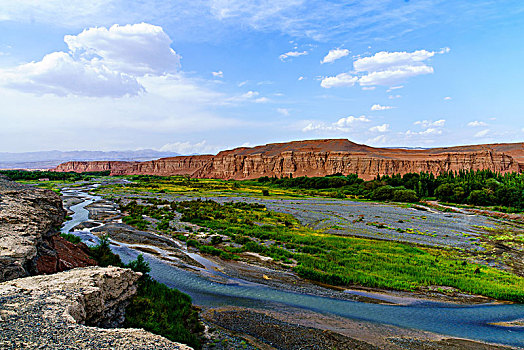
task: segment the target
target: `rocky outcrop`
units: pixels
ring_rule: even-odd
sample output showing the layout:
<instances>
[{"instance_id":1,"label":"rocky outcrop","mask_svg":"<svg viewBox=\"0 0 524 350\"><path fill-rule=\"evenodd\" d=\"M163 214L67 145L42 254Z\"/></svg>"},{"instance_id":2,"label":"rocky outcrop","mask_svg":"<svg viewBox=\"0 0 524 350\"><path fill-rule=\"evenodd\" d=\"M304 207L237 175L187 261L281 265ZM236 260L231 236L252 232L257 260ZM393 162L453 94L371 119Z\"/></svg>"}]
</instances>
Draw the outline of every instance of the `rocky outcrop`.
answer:
<instances>
[{"instance_id":1,"label":"rocky outcrop","mask_svg":"<svg viewBox=\"0 0 524 350\"><path fill-rule=\"evenodd\" d=\"M94 261L89 258L85 252L86 246L75 245L56 235L65 217L65 213L60 197L52 191L21 185L1 177L0 182L0 282L30 275L63 271L74 267L94 265Z\"/></svg>"},{"instance_id":2,"label":"rocky outcrop","mask_svg":"<svg viewBox=\"0 0 524 350\"><path fill-rule=\"evenodd\" d=\"M0 348L11 349L120 349L170 349L191 350L187 346L172 342L160 336L138 329L113 329L123 323L124 311L130 299L136 292L136 282L140 275L127 269L113 267L101 268L96 266L76 269L47 276L37 276L18 279L0 284Z\"/></svg>"},{"instance_id":3,"label":"rocky outcrop","mask_svg":"<svg viewBox=\"0 0 524 350\"><path fill-rule=\"evenodd\" d=\"M344 139L330 139L271 144L250 148L240 148L221 152L216 155L188 156L174 157L145 162L70 162L59 165L55 170L65 172L72 171L77 172L110 170L112 175L129 175L142 174L166 176L171 175L188 175L195 178L250 179L266 176L272 177L324 176L337 173L358 175L362 178L368 180L380 175L402 174L422 171L437 174L443 171L476 170L486 169L503 173L524 171L524 143L481 145L426 149L399 149L377 148L357 144Z\"/></svg>"}]
</instances>

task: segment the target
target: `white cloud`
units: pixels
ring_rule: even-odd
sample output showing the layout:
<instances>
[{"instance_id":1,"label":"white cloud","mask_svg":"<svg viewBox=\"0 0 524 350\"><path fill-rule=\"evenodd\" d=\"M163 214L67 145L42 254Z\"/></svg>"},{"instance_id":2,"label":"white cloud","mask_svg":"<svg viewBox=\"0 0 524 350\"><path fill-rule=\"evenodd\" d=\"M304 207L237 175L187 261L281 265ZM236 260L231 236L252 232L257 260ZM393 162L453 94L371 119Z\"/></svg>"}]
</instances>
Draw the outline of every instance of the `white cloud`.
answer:
<instances>
[{"instance_id":1,"label":"white cloud","mask_svg":"<svg viewBox=\"0 0 524 350\"><path fill-rule=\"evenodd\" d=\"M338 49L333 49L329 51L327 55L325 56L321 62L322 64L327 63L331 63L335 61L348 55L349 55L350 51L347 49L342 49L336 48Z\"/></svg>"},{"instance_id":2,"label":"white cloud","mask_svg":"<svg viewBox=\"0 0 524 350\"><path fill-rule=\"evenodd\" d=\"M426 128L428 129L418 132L416 132L409 130L404 133L408 136L417 135L438 135L442 134L442 130L438 128L430 127L432 128Z\"/></svg>"},{"instance_id":3,"label":"white cloud","mask_svg":"<svg viewBox=\"0 0 524 350\"><path fill-rule=\"evenodd\" d=\"M277 108L277 112L285 116L289 116L290 114L290 113L289 109L285 108Z\"/></svg>"},{"instance_id":4,"label":"white cloud","mask_svg":"<svg viewBox=\"0 0 524 350\"><path fill-rule=\"evenodd\" d=\"M341 73L334 77L327 77L322 80L321 86L326 87L353 86L357 82L364 87L370 87L378 85L387 86L395 85L417 75L433 74L434 68L426 64L425 61L437 54L449 52L448 48L437 51L418 50L411 52L390 52L384 51L376 53L372 56L357 58L353 63L355 73ZM387 92L404 87L402 86L392 86Z\"/></svg>"},{"instance_id":5,"label":"white cloud","mask_svg":"<svg viewBox=\"0 0 524 350\"><path fill-rule=\"evenodd\" d=\"M386 86L401 82L411 77L427 74L432 74L434 71L433 67L428 66L424 65L419 65L415 66L400 66L392 67L389 69L381 71L374 71L360 77L359 81L360 85L365 86L379 85Z\"/></svg>"},{"instance_id":6,"label":"white cloud","mask_svg":"<svg viewBox=\"0 0 524 350\"><path fill-rule=\"evenodd\" d=\"M214 70L212 73L213 77L222 78L223 78L223 73L222 71L218 71L214 72Z\"/></svg>"},{"instance_id":7,"label":"white cloud","mask_svg":"<svg viewBox=\"0 0 524 350\"><path fill-rule=\"evenodd\" d=\"M405 86L401 85L398 85L400 86L393 86L386 90L386 92L390 92L394 90L401 89Z\"/></svg>"},{"instance_id":8,"label":"white cloud","mask_svg":"<svg viewBox=\"0 0 524 350\"><path fill-rule=\"evenodd\" d=\"M179 56L170 48L171 40L160 27L144 23L122 26L114 25L108 29L103 27L86 29L78 35L66 35L64 39L70 51L66 52L54 52L47 55L40 61L23 64L13 68L0 70L1 79L0 83L8 87L22 91L43 94L49 93L61 96L70 95L97 97L109 96L114 97L120 97L126 95L137 95L146 91L138 80L145 75L159 76L176 72L179 67Z\"/></svg>"},{"instance_id":9,"label":"white cloud","mask_svg":"<svg viewBox=\"0 0 524 350\"><path fill-rule=\"evenodd\" d=\"M110 68L127 74L140 75L150 74L159 75L176 72L180 64L180 58L170 46L172 41L161 27L145 23L120 26L116 24L109 28L101 27L87 29L77 35L66 35L64 39L73 57L94 61L100 61Z\"/></svg>"},{"instance_id":10,"label":"white cloud","mask_svg":"<svg viewBox=\"0 0 524 350\"><path fill-rule=\"evenodd\" d=\"M441 120L434 121L424 120L420 121L416 121L415 120L414 125L419 125L424 128L433 127L441 127L445 125L446 121L445 119L439 119Z\"/></svg>"},{"instance_id":11,"label":"white cloud","mask_svg":"<svg viewBox=\"0 0 524 350\"><path fill-rule=\"evenodd\" d=\"M428 120L417 121L413 124L419 126L424 129L420 131L415 131L409 130L404 133L407 136L420 136L441 135L443 132L443 127L445 126L446 120L444 119L434 121Z\"/></svg>"},{"instance_id":12,"label":"white cloud","mask_svg":"<svg viewBox=\"0 0 524 350\"><path fill-rule=\"evenodd\" d=\"M372 56L360 58L354 61L353 65L356 72L360 73L367 72L367 74L360 76L359 83L364 86L379 85L390 86L403 81L411 77L427 74L432 74L434 71L433 67L429 66L424 62L436 54L441 54L449 52L449 47L436 52L436 51L419 50L411 52L389 52L385 51L379 52Z\"/></svg>"},{"instance_id":13,"label":"white cloud","mask_svg":"<svg viewBox=\"0 0 524 350\"><path fill-rule=\"evenodd\" d=\"M160 147L159 151L169 152L173 152L178 153L184 155L197 154L212 153L216 153L219 149L219 147L215 146L208 145L206 141L204 140L198 143L184 142L177 142L165 144L164 146Z\"/></svg>"},{"instance_id":14,"label":"white cloud","mask_svg":"<svg viewBox=\"0 0 524 350\"><path fill-rule=\"evenodd\" d=\"M298 78L298 81L301 81L305 79L305 77L301 76Z\"/></svg>"},{"instance_id":15,"label":"white cloud","mask_svg":"<svg viewBox=\"0 0 524 350\"><path fill-rule=\"evenodd\" d=\"M371 106L371 110L374 111L379 111L392 109L395 107L389 106L384 106L379 104L375 104Z\"/></svg>"},{"instance_id":16,"label":"white cloud","mask_svg":"<svg viewBox=\"0 0 524 350\"><path fill-rule=\"evenodd\" d=\"M379 52L372 56L360 58L353 63L354 69L358 72L372 72L389 70L393 67L413 66L414 65L423 65L422 62L435 55L436 51L418 50L413 52L389 52L385 51Z\"/></svg>"},{"instance_id":17,"label":"white cloud","mask_svg":"<svg viewBox=\"0 0 524 350\"><path fill-rule=\"evenodd\" d=\"M279 58L281 61L285 61L290 57L297 57L305 55L309 54L308 53L307 51L291 51L280 55Z\"/></svg>"},{"instance_id":18,"label":"white cloud","mask_svg":"<svg viewBox=\"0 0 524 350\"><path fill-rule=\"evenodd\" d=\"M486 136L490 131L490 129L485 129L483 130L478 132L473 136L478 138Z\"/></svg>"},{"instance_id":19,"label":"white cloud","mask_svg":"<svg viewBox=\"0 0 524 350\"><path fill-rule=\"evenodd\" d=\"M372 145L370 146L377 145L386 144L386 136L384 135L379 135L375 137L367 140L366 143L368 145Z\"/></svg>"},{"instance_id":20,"label":"white cloud","mask_svg":"<svg viewBox=\"0 0 524 350\"><path fill-rule=\"evenodd\" d=\"M253 101L256 103L265 103L270 102L270 99L266 97L259 97L261 98L257 98Z\"/></svg>"},{"instance_id":21,"label":"white cloud","mask_svg":"<svg viewBox=\"0 0 524 350\"><path fill-rule=\"evenodd\" d=\"M388 99L392 100L393 99L397 99L402 97L402 96L398 94L396 95L390 95L389 94Z\"/></svg>"},{"instance_id":22,"label":"white cloud","mask_svg":"<svg viewBox=\"0 0 524 350\"><path fill-rule=\"evenodd\" d=\"M347 73L341 73L335 76L322 78L321 85L324 88L340 87L353 86L358 80L358 78Z\"/></svg>"},{"instance_id":23,"label":"white cloud","mask_svg":"<svg viewBox=\"0 0 524 350\"><path fill-rule=\"evenodd\" d=\"M444 97L444 100L448 101L453 99L449 96L445 96L447 97Z\"/></svg>"},{"instance_id":24,"label":"white cloud","mask_svg":"<svg viewBox=\"0 0 524 350\"><path fill-rule=\"evenodd\" d=\"M333 132L349 132L355 123L370 122L370 120L365 116L364 115L357 117L352 116L341 118L335 122L330 124L327 124L323 122L310 122L301 130L304 132L316 131Z\"/></svg>"},{"instance_id":25,"label":"white cloud","mask_svg":"<svg viewBox=\"0 0 524 350\"><path fill-rule=\"evenodd\" d=\"M487 126L487 123L480 121L471 121L473 122L469 122L467 125L471 127L476 127Z\"/></svg>"},{"instance_id":26,"label":"white cloud","mask_svg":"<svg viewBox=\"0 0 524 350\"><path fill-rule=\"evenodd\" d=\"M94 97L121 97L125 95L137 95L145 91L144 87L139 83L136 77L120 72L112 70L105 66L75 60L70 54L62 52L55 52L45 56L41 61L24 64L12 69L0 70L0 83L4 86L24 92L39 94L44 94L48 93L60 96L72 95Z\"/></svg>"},{"instance_id":27,"label":"white cloud","mask_svg":"<svg viewBox=\"0 0 524 350\"><path fill-rule=\"evenodd\" d=\"M383 132L381 133L388 131L390 126L389 124L381 124L383 125L378 125L370 128L369 131L376 132Z\"/></svg>"},{"instance_id":28,"label":"white cloud","mask_svg":"<svg viewBox=\"0 0 524 350\"><path fill-rule=\"evenodd\" d=\"M234 104L246 102L262 103L266 103L272 101L268 98L263 96L260 96L260 92L251 90L242 94L224 99L224 104Z\"/></svg>"},{"instance_id":29,"label":"white cloud","mask_svg":"<svg viewBox=\"0 0 524 350\"><path fill-rule=\"evenodd\" d=\"M361 88L363 89L361 90L367 91L371 91L376 89L376 87L375 86L371 86L367 87L369 86L365 86Z\"/></svg>"}]
</instances>

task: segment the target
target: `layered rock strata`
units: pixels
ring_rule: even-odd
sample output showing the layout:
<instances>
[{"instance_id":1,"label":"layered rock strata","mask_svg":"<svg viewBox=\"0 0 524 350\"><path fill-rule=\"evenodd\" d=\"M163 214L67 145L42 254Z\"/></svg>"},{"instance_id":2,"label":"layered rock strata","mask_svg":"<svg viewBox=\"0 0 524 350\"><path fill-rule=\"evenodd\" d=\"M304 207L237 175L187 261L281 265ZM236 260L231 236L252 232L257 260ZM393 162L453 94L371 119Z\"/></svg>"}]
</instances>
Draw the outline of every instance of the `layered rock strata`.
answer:
<instances>
[{"instance_id":1,"label":"layered rock strata","mask_svg":"<svg viewBox=\"0 0 524 350\"><path fill-rule=\"evenodd\" d=\"M63 271L74 267L94 265L94 261L89 259L85 251L87 247L80 245L75 245L58 236L58 230L65 218L65 214L60 197L52 191L21 185L1 177L0 182L0 282L31 275Z\"/></svg>"},{"instance_id":2,"label":"layered rock strata","mask_svg":"<svg viewBox=\"0 0 524 350\"><path fill-rule=\"evenodd\" d=\"M97 267L86 267L46 276L37 276L18 279L0 284L0 349L124 349L128 350L139 349L169 349L192 350L188 347L168 340L140 329L106 329L98 327L117 327L123 323L125 307L136 291L135 283L140 275L128 269L112 267L103 268Z\"/></svg>"},{"instance_id":3,"label":"layered rock strata","mask_svg":"<svg viewBox=\"0 0 524 350\"><path fill-rule=\"evenodd\" d=\"M524 172L524 143L481 145L426 149L401 149L375 148L354 143L344 139L328 139L272 144L250 148L240 148L221 152L216 155L184 156L166 158L144 162L67 162L56 167L55 171L67 172L110 171L112 175L133 175L140 174L168 176L173 175L188 175L195 178L244 179L252 179L264 176L276 177L323 176L339 173L346 174L356 174L367 181L379 175L403 174L411 172L427 172L437 174L443 171L476 170L488 169L497 172Z\"/></svg>"}]
</instances>

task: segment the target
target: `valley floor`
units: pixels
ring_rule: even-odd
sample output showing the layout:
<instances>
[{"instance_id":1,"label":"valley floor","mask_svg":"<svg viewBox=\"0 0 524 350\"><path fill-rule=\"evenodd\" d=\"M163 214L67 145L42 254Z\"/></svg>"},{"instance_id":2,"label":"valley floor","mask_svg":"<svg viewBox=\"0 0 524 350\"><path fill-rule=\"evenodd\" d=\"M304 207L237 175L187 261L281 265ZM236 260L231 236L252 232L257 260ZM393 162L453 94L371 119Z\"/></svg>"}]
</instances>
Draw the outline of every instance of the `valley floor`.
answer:
<instances>
[{"instance_id":1,"label":"valley floor","mask_svg":"<svg viewBox=\"0 0 524 350\"><path fill-rule=\"evenodd\" d=\"M123 214L119 208L135 201L139 205L151 205L155 201L183 202L198 199L212 200L222 204L232 202L264 204L269 211L284 214L296 219L293 225L299 225L336 237L366 237L383 241L403 242L441 249L459 248L461 256L475 262L509 272L513 276L523 275L520 263L523 259L521 239L524 228L518 221L510 221L467 213L439 211L432 207L412 206L315 198L289 198L283 197L265 198L249 195L234 195L215 192L159 192L126 186L127 180L114 178L101 181L95 193L103 197L88 206L89 219L74 227L72 232L88 240L107 233L116 246L127 247L218 283L252 283L295 293L386 305L412 305L428 303L477 304L491 302L495 299L440 285L424 285L410 292L358 285L339 287L303 279L292 271L297 262L292 257L279 259L268 254L236 249L242 246L218 229L182 221L180 214L169 220L169 233L158 226L167 220L143 215L146 227L136 228L122 222ZM202 315L208 327L209 340L206 347L210 349L297 349L301 348L324 349L505 349L506 347L438 335L434 333L338 316L332 314L272 303L262 303L256 306L220 306L206 301L202 303ZM69 208L85 199L79 193L93 190L93 183L76 186L77 191L63 191L64 205ZM236 259L223 259L217 251L206 252L198 249L203 244L234 255ZM524 329L517 324L508 328L524 345ZM257 244L268 246L275 243L268 239L256 239ZM214 236L220 236L220 243L210 244ZM498 238L504 234L509 244ZM158 208L167 204L158 202ZM190 240L198 242L191 246Z\"/></svg>"}]
</instances>

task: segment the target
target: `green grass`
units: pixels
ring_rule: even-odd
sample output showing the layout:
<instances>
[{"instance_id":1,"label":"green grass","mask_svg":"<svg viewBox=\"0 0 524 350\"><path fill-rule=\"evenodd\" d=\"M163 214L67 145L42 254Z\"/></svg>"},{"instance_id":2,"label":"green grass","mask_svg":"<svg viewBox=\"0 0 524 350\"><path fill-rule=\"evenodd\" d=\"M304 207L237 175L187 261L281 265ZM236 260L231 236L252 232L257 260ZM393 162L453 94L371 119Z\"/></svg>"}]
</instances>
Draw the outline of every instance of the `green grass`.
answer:
<instances>
[{"instance_id":1,"label":"green grass","mask_svg":"<svg viewBox=\"0 0 524 350\"><path fill-rule=\"evenodd\" d=\"M76 244L81 242L81 238L73 234L67 233L61 233L60 236L70 242Z\"/></svg>"},{"instance_id":2,"label":"green grass","mask_svg":"<svg viewBox=\"0 0 524 350\"><path fill-rule=\"evenodd\" d=\"M312 280L335 285L346 286L355 285L413 291L431 285L454 287L464 292L524 303L524 278L486 266L468 262L459 250L424 247L389 241L382 241L362 238L333 235L301 226L292 216L268 211L262 204L230 203L220 204L215 201L198 201L172 202L169 208L182 214L182 221L193 223L230 237L231 241L243 246L236 249L225 243L213 246L202 244L197 240L188 240L188 245L198 248L201 252L220 256L226 258L235 258L237 254L246 251L254 252L270 257L286 266L295 261L294 271L301 276ZM148 212L166 212L166 207L158 208L153 205L148 208ZM126 206L126 210L139 212L145 210L142 205L133 207Z\"/></svg>"}]
</instances>

